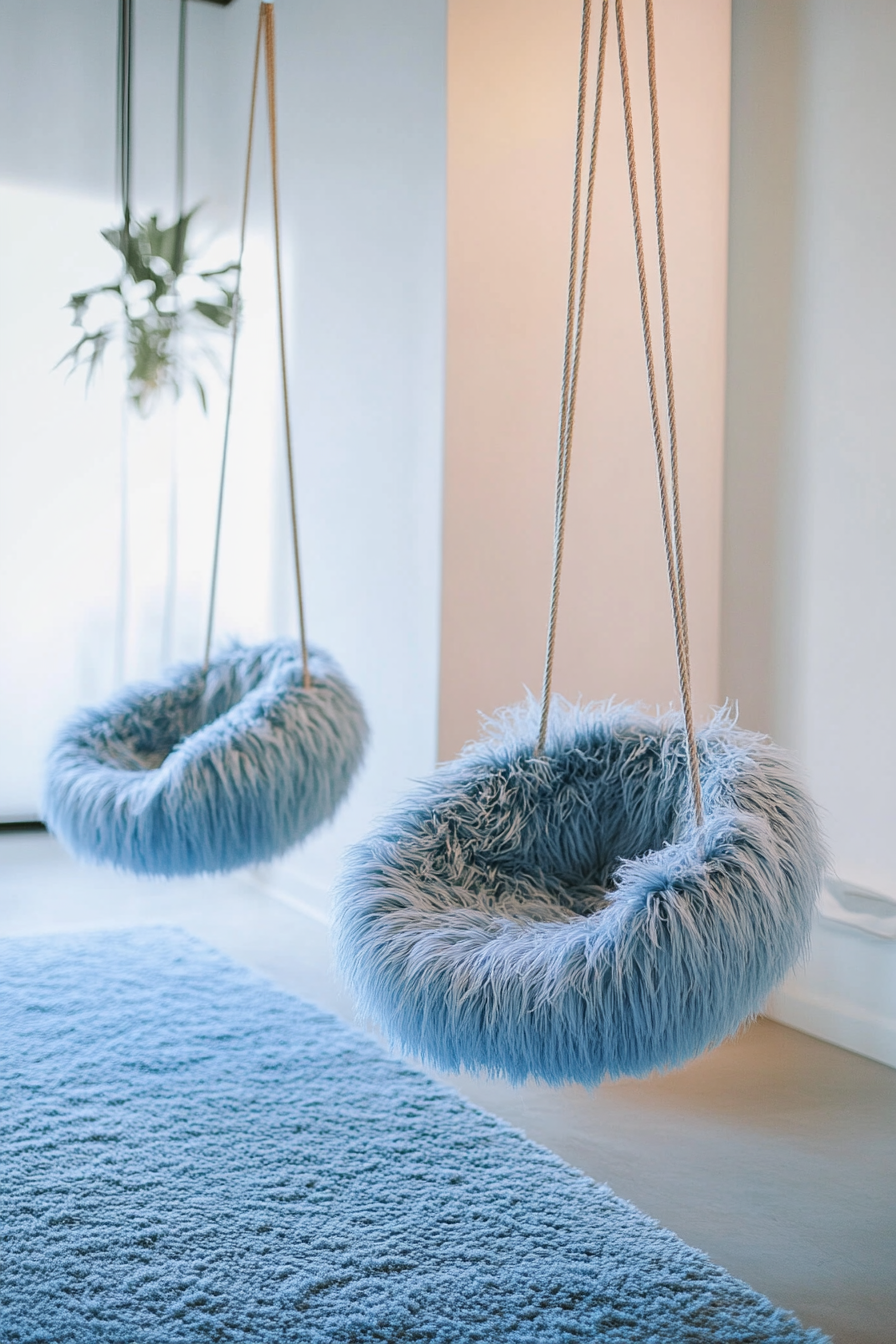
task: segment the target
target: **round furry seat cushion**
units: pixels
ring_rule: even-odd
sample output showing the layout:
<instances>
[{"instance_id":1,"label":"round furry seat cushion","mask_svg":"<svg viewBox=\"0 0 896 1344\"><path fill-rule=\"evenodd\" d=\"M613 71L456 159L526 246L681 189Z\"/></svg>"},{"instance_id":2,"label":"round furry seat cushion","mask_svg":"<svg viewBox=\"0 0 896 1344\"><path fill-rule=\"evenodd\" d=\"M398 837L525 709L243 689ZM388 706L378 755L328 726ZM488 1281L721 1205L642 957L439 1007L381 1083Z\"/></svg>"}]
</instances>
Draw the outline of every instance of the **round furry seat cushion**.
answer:
<instances>
[{"instance_id":1,"label":"round furry seat cushion","mask_svg":"<svg viewBox=\"0 0 896 1344\"><path fill-rule=\"evenodd\" d=\"M304 689L301 653L295 641L281 640L249 648L234 646L212 661L206 673L200 664L181 666L160 682L133 686L104 706L79 712L63 729L48 759L44 812L48 828L79 856L145 874L168 876L219 872L271 859L285 852L331 816L342 800L363 757L368 731L361 703L334 661L319 650L308 650L312 685Z\"/></svg>"},{"instance_id":2,"label":"round furry seat cushion","mask_svg":"<svg viewBox=\"0 0 896 1344\"><path fill-rule=\"evenodd\" d=\"M785 755L761 736L737 730L723 712L698 734L706 824L698 831L690 807L685 743L680 715L653 718L627 706L554 707L545 754L534 758L538 708L531 705L502 715L485 738L439 770L384 821L372 838L350 851L337 894L337 947L340 961L363 1011L397 1044L443 1070L482 1069L520 1082L531 1076L552 1084L585 1083L677 1065L727 1036L761 1008L768 993L805 949L826 858L816 816Z\"/></svg>"}]
</instances>

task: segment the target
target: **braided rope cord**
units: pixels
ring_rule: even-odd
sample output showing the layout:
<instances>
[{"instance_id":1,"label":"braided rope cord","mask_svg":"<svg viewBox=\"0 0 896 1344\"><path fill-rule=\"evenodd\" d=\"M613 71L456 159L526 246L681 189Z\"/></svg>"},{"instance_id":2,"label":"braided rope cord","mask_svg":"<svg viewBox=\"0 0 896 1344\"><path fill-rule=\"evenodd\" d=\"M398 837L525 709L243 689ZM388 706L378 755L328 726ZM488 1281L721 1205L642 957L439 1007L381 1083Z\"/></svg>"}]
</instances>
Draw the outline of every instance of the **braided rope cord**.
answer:
<instances>
[{"instance_id":1,"label":"braided rope cord","mask_svg":"<svg viewBox=\"0 0 896 1344\"><path fill-rule=\"evenodd\" d=\"M689 777L696 823L703 824L703 809L693 705L680 501L678 436L675 406L669 293L662 188L653 0L645 0L655 217L661 296L666 409L669 439L669 462L667 467L660 411L638 187L631 90L622 0L614 0L633 227L641 311L641 320L667 574L674 627L677 668L687 743ZM570 258L559 420L552 579L539 730L535 754L543 754L549 719L573 435L589 263L596 158L603 87L609 0L603 2L595 86L590 159L582 228L582 179L592 5L590 0L583 0L570 241Z\"/></svg>"},{"instance_id":2,"label":"braided rope cord","mask_svg":"<svg viewBox=\"0 0 896 1344\"><path fill-rule=\"evenodd\" d=\"M663 307L663 326L667 392L667 407L670 423L670 463L667 471L660 416L641 217L638 192L631 91L622 0L615 0L618 46L632 214L641 310L642 330L667 571L672 609L679 682L685 725L690 783L697 826L703 824L703 807L693 710L680 523L677 436L675 432L674 401L664 226L659 161L659 121L655 71L655 41L652 0L646 0L646 9L654 178L655 212Z\"/></svg>"},{"instance_id":3,"label":"braided rope cord","mask_svg":"<svg viewBox=\"0 0 896 1344\"><path fill-rule=\"evenodd\" d=\"M604 77L609 0L603 0L599 36L588 174L585 192L584 228L582 224L582 187L584 136L587 102L590 38L592 19L592 0L584 0L581 33L575 152L570 237L570 254L565 335L558 431L558 443L551 595L546 645L539 731L535 754L544 752L550 708L570 473L571 457L585 308L592 225L594 189Z\"/></svg>"},{"instance_id":4,"label":"braided rope cord","mask_svg":"<svg viewBox=\"0 0 896 1344\"><path fill-rule=\"evenodd\" d=\"M272 186L279 345L293 556L297 598L299 631L303 668L303 684L306 689L311 685L301 573L295 479L288 386L281 248L280 211L275 69L276 52L273 3L261 3L256 37L242 206L226 409L217 510L209 610L203 667L208 670L213 631L219 564L226 468L229 444L240 314L240 304L258 87L262 52L264 56Z\"/></svg>"}]
</instances>

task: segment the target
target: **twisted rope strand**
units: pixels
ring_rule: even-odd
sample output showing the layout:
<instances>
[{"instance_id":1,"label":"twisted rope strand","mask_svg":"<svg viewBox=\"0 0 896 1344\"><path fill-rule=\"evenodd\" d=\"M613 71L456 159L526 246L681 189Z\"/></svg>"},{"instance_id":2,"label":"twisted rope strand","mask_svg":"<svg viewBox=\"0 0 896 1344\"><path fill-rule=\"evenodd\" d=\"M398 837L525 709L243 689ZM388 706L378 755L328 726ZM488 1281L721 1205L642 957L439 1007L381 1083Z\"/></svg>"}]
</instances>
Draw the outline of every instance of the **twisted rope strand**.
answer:
<instances>
[{"instance_id":1,"label":"twisted rope strand","mask_svg":"<svg viewBox=\"0 0 896 1344\"><path fill-rule=\"evenodd\" d=\"M263 2L260 6L256 41L242 210L227 400L215 537L211 590L204 663L206 672L209 665L215 607L227 456L231 422L243 260L245 247L252 154L262 43L264 51L273 205L276 281L281 375L294 567L296 584L299 631L303 669L303 685L307 690L311 686L300 563L295 481L287 371L280 220L279 175L276 104L274 6Z\"/></svg>"},{"instance_id":2,"label":"twisted rope strand","mask_svg":"<svg viewBox=\"0 0 896 1344\"><path fill-rule=\"evenodd\" d=\"M562 550L576 407L579 371L584 322L593 216L593 203L604 74L604 59L608 20L609 0L603 0L599 38L592 127L581 260L577 300L574 344L564 439L565 459L564 490L562 500L560 545Z\"/></svg>"},{"instance_id":3,"label":"twisted rope strand","mask_svg":"<svg viewBox=\"0 0 896 1344\"><path fill-rule=\"evenodd\" d=\"M685 722L690 780L697 826L702 825L703 811L696 738L694 726L689 662L679 577L680 573L674 540L671 505L660 419L644 253L643 234L638 194L630 81L624 25L623 0L615 0L619 57L633 226L634 231L644 347L667 570L673 618L680 691ZM658 234L662 229L662 217L660 213L657 218ZM651 121L656 122L654 102Z\"/></svg>"},{"instance_id":4,"label":"twisted rope strand","mask_svg":"<svg viewBox=\"0 0 896 1344\"><path fill-rule=\"evenodd\" d=\"M535 754L541 755L545 745L550 707L569 483L571 455L590 250L596 159L603 85L604 60L608 15L608 0L603 0L600 31L584 224L581 252L579 246L582 213L581 192L592 8L591 0L584 0L581 33L573 192L571 212L569 278L558 434L558 450L555 501L552 582L543 681L540 722Z\"/></svg>"},{"instance_id":5,"label":"twisted rope strand","mask_svg":"<svg viewBox=\"0 0 896 1344\"><path fill-rule=\"evenodd\" d=\"M278 148L276 107L274 5L270 3L263 3L261 9L264 20L264 40L270 151L272 181L277 295L282 389L294 565L296 583L299 632L303 665L303 686L310 689L311 681L306 636L300 560L294 465L288 387L281 249Z\"/></svg>"},{"instance_id":6,"label":"twisted rope strand","mask_svg":"<svg viewBox=\"0 0 896 1344\"><path fill-rule=\"evenodd\" d=\"M662 186L656 63L656 48L653 0L645 0L646 25L656 228L660 283L669 448L673 538L675 553L683 649L687 670L688 703L685 707L685 716L693 718L691 698L691 667L686 589L684 574L683 531L681 523L678 438L675 402L670 310ZM688 734L688 747L692 779L695 783L695 808L698 824L702 824L702 799L695 732L692 721Z\"/></svg>"},{"instance_id":7,"label":"twisted rope strand","mask_svg":"<svg viewBox=\"0 0 896 1344\"><path fill-rule=\"evenodd\" d=\"M203 667L208 671L213 632L220 553L224 497L234 389L236 356L240 323L240 306L243 265L247 228L248 207L254 136L263 24L263 15L260 10L256 36L248 134L241 216L239 249L231 331L231 345L224 430L217 507L209 606Z\"/></svg>"},{"instance_id":8,"label":"twisted rope strand","mask_svg":"<svg viewBox=\"0 0 896 1344\"><path fill-rule=\"evenodd\" d=\"M684 578L683 543L680 516L679 461L671 340L670 310L662 188L656 67L654 12L652 0L645 0L647 36L648 70L651 116L653 171L656 208L656 224L662 308L662 321L669 446L673 535L676 557L676 570L682 619L685 651L690 669L690 657L686 594Z\"/></svg>"},{"instance_id":9,"label":"twisted rope strand","mask_svg":"<svg viewBox=\"0 0 896 1344\"><path fill-rule=\"evenodd\" d=\"M581 210L581 175L587 93L587 75L592 5L590 0L583 0L581 31L573 189L571 213L569 270L558 432L557 471L555 493L552 583L543 682L540 727L535 754L541 755L546 735L553 667L562 557L562 535L568 472L565 435L575 323L576 281L578 270L578 251Z\"/></svg>"}]
</instances>

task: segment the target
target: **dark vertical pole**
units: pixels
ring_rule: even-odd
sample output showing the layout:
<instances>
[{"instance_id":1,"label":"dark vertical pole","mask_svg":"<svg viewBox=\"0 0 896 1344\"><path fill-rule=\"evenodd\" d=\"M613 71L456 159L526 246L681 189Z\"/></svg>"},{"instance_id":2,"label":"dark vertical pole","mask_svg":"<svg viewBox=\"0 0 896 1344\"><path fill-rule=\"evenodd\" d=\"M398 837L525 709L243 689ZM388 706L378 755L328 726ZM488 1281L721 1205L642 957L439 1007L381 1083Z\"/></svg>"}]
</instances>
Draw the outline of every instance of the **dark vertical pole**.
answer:
<instances>
[{"instance_id":1,"label":"dark vertical pole","mask_svg":"<svg viewBox=\"0 0 896 1344\"><path fill-rule=\"evenodd\" d=\"M180 0L179 16L177 71L176 146L175 214L178 227L174 260L175 275L179 275L183 269L186 239L183 219L185 211L186 96L187 36L187 14L188 0Z\"/></svg>"},{"instance_id":2,"label":"dark vertical pole","mask_svg":"<svg viewBox=\"0 0 896 1344\"><path fill-rule=\"evenodd\" d=\"M133 15L132 0L119 0L117 95L117 138L119 186L125 230L129 228L131 209L131 128L132 86L131 81L133 46Z\"/></svg>"},{"instance_id":3,"label":"dark vertical pole","mask_svg":"<svg viewBox=\"0 0 896 1344\"><path fill-rule=\"evenodd\" d=\"M180 0L179 16L177 88L177 117L176 176L176 198L175 202L176 218L182 218L185 208L185 168L186 132L186 65L187 19L188 0Z\"/></svg>"}]
</instances>

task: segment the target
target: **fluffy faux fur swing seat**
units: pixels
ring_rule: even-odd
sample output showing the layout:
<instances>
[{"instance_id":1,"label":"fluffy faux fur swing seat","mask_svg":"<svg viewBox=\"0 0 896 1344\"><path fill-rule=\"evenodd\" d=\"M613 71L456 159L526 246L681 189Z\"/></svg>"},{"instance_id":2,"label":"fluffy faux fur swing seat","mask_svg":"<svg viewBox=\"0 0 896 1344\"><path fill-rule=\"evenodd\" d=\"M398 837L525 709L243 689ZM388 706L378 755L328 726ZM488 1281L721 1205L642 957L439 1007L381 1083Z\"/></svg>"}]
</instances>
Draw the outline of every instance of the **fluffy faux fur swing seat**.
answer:
<instances>
[{"instance_id":1,"label":"fluffy faux fur swing seat","mask_svg":"<svg viewBox=\"0 0 896 1344\"><path fill-rule=\"evenodd\" d=\"M63 729L48 760L44 815L49 828L77 855L145 875L172 876L219 872L273 859L302 840L331 816L345 795L364 754L368 731L361 703L335 662L320 650L309 649L310 685L304 686L301 646L290 639L248 648L235 645L210 661L207 672L200 663L180 667L161 682L132 686L103 707L80 711Z\"/></svg>"},{"instance_id":2,"label":"fluffy faux fur swing seat","mask_svg":"<svg viewBox=\"0 0 896 1344\"><path fill-rule=\"evenodd\" d=\"M785 755L758 734L740 731L724 710L699 731L694 721L680 520L678 463L660 180L652 2L645 4L669 441L668 464L662 437L637 186L629 75L621 0L615 8L647 377L683 713L654 718L630 706L609 703L581 709L552 699L551 688L609 5L602 0L589 172L584 147L592 5L583 1L569 280L555 499L554 565L542 698L497 717L486 736L424 783L350 855L337 893L336 948L361 1009L399 1046L444 1070L484 1070L520 1082L532 1077L551 1084L584 1083L675 1066L724 1038L754 1013L807 946L825 856L815 812Z\"/></svg>"},{"instance_id":3,"label":"fluffy faux fur swing seat","mask_svg":"<svg viewBox=\"0 0 896 1344\"><path fill-rule=\"evenodd\" d=\"M490 735L441 768L380 825L374 837L351 851L339 887L336 930L339 957L362 1010L403 1048L443 1070L480 1069L520 1082L532 1077L554 1084L585 1083L675 1066L724 1038L761 1009L768 993L806 948L825 857L816 816L785 755L760 735L738 730L724 712L698 734L706 817L698 829L688 806L686 744L680 715L652 718L629 706L563 707L555 702L545 751L536 756L537 706L506 712Z\"/></svg>"},{"instance_id":4,"label":"fluffy faux fur swing seat","mask_svg":"<svg viewBox=\"0 0 896 1344\"><path fill-rule=\"evenodd\" d=\"M248 649L236 643L213 658L211 654L239 320L231 323L231 352L204 661L175 668L162 681L129 687L102 708L82 710L63 729L48 759L43 814L49 828L78 856L147 875L168 877L225 871L274 859L305 838L337 810L363 757L369 732L361 702L333 659L306 641L289 407L277 178L273 5L262 4L259 10L240 236L233 309L239 315L248 212L252 143L261 54L264 49L268 97L281 379L299 634L299 640L280 639Z\"/></svg>"}]
</instances>

